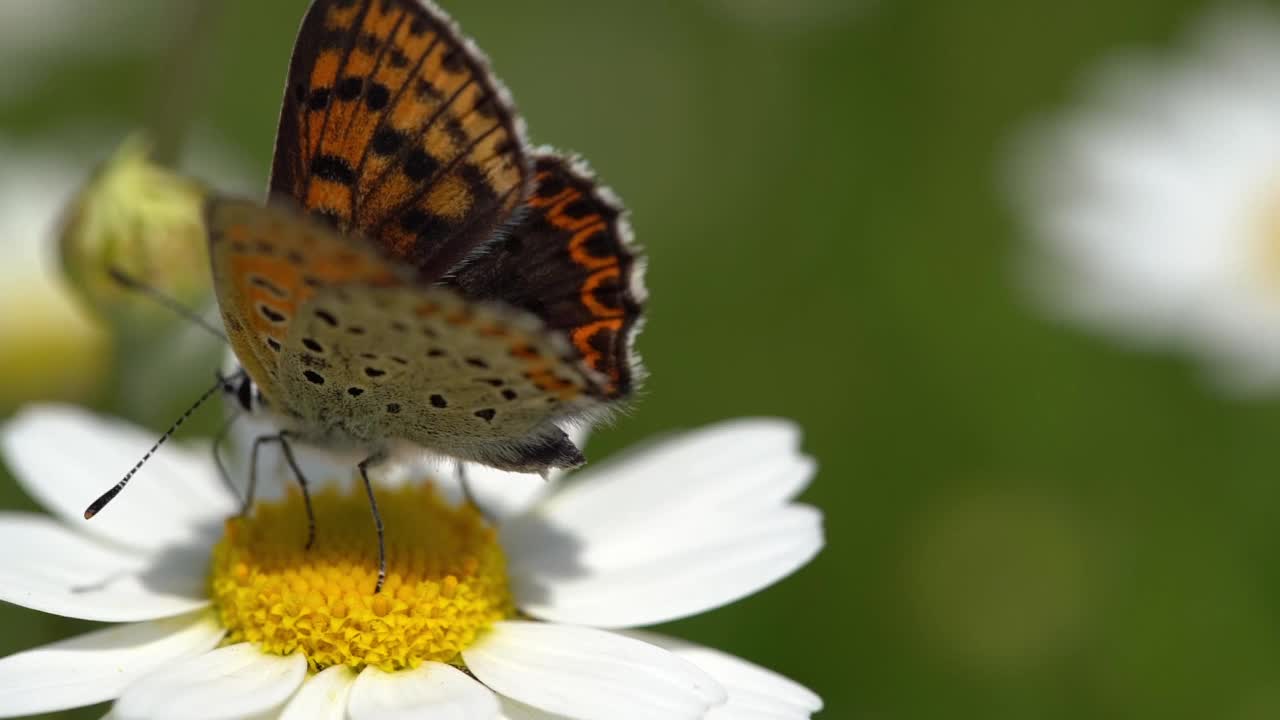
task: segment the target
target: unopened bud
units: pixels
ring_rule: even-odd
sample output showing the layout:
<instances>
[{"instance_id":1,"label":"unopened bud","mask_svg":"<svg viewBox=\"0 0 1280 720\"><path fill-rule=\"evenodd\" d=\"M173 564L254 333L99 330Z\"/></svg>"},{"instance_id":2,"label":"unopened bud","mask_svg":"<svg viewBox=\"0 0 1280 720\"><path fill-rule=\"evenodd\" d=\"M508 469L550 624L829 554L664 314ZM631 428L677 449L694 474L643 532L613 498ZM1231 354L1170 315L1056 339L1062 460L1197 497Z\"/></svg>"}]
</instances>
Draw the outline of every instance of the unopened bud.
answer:
<instances>
[{"instance_id":1,"label":"unopened bud","mask_svg":"<svg viewBox=\"0 0 1280 720\"><path fill-rule=\"evenodd\" d=\"M137 136L128 139L90 178L68 207L59 240L62 266L76 293L93 313L117 329L172 322L176 316L120 280L126 277L188 307L202 306L209 298L211 276L202 218L203 185L150 162L149 142Z\"/></svg>"}]
</instances>

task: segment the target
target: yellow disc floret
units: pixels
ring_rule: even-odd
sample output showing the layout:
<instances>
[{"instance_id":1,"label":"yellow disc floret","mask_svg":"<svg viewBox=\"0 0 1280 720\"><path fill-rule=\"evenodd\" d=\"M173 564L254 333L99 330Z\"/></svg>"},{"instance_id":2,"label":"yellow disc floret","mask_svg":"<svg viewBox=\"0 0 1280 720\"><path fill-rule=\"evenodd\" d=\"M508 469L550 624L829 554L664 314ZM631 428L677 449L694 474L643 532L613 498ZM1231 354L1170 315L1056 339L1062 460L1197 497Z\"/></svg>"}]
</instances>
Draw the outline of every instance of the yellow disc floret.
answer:
<instances>
[{"instance_id":1,"label":"yellow disc floret","mask_svg":"<svg viewBox=\"0 0 1280 720\"><path fill-rule=\"evenodd\" d=\"M314 546L304 550L307 534L305 509L298 492L281 502L260 504L251 517L227 520L225 536L214 551L211 585L214 602L231 642L250 642L273 654L304 653L313 671L334 665L373 666L389 671L416 667L425 661L460 662L460 654L486 627L513 614L514 608L506 576L505 559L494 532L471 506L450 507L426 484L379 492L379 505L386 529L387 577L381 593L374 593L377 576L377 543L369 507L363 492L348 493L331 487L313 496L317 532Z\"/></svg>"}]
</instances>

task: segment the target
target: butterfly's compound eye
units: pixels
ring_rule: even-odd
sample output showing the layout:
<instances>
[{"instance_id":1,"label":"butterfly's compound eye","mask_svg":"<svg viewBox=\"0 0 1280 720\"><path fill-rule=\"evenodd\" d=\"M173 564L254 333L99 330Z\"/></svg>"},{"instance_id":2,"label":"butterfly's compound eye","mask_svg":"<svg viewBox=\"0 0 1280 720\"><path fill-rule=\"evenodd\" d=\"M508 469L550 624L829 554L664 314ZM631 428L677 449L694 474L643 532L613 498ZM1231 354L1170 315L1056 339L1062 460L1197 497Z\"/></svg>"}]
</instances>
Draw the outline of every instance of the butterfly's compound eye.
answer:
<instances>
[{"instance_id":1,"label":"butterfly's compound eye","mask_svg":"<svg viewBox=\"0 0 1280 720\"><path fill-rule=\"evenodd\" d=\"M246 374L241 380L236 391L237 401L244 411L249 412L253 412L255 389L252 382Z\"/></svg>"}]
</instances>

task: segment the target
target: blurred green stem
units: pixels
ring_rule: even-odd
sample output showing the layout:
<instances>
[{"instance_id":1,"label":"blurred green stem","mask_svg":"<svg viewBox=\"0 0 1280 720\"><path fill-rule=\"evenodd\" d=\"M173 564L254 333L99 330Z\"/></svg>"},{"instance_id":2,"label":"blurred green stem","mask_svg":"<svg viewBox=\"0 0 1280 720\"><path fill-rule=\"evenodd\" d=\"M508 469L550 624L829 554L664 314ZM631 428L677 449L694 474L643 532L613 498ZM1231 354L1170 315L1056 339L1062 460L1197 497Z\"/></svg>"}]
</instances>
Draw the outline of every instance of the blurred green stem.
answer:
<instances>
[{"instance_id":1,"label":"blurred green stem","mask_svg":"<svg viewBox=\"0 0 1280 720\"><path fill-rule=\"evenodd\" d=\"M184 142L198 111L198 100L205 95L206 82L204 77L224 0L192 0L182 5L176 25L179 29L163 59L152 100L148 128L154 144L153 160L164 166L173 167L179 160Z\"/></svg>"},{"instance_id":2,"label":"blurred green stem","mask_svg":"<svg viewBox=\"0 0 1280 720\"><path fill-rule=\"evenodd\" d=\"M219 19L225 0L187 0L175 12L173 40L160 60L148 111L147 130L153 145L151 159L160 166L175 168L180 160L187 137L201 109L198 101L207 95L207 72ZM155 353L165 351L157 342L157 338L139 329L117 327L112 360L113 367L104 404L115 412L146 424L159 425L175 411L169 407L159 407L153 400L156 394L147 377L155 377ZM163 340L169 343L175 342L175 334Z\"/></svg>"}]
</instances>

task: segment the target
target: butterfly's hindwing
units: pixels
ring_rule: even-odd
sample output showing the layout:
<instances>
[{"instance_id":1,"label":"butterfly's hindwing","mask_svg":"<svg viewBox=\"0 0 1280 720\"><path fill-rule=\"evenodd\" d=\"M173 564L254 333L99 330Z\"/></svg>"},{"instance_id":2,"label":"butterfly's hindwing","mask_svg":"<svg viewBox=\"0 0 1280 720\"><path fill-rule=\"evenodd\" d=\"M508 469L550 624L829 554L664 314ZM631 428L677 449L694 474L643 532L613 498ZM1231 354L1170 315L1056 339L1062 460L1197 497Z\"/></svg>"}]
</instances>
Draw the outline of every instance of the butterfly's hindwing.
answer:
<instances>
[{"instance_id":1,"label":"butterfly's hindwing","mask_svg":"<svg viewBox=\"0 0 1280 720\"><path fill-rule=\"evenodd\" d=\"M576 361L568 347L531 316L505 307L470 301L445 288L344 286L321 291L301 307L285 341L279 382L301 416L316 419L319 426L340 422L343 432L373 445L389 439L401 439L457 457L515 469L530 469L525 453L540 452L560 434L554 420L578 416L599 405L604 394L596 376Z\"/></svg>"},{"instance_id":2,"label":"butterfly's hindwing","mask_svg":"<svg viewBox=\"0 0 1280 720\"><path fill-rule=\"evenodd\" d=\"M489 237L526 200L530 176L523 131L509 96L478 49L463 38L447 15L426 0L316 0L305 17L294 52L277 138L271 183L271 193L289 196L346 232L360 231L396 257L417 268L426 279L436 279Z\"/></svg>"},{"instance_id":3,"label":"butterfly's hindwing","mask_svg":"<svg viewBox=\"0 0 1280 720\"><path fill-rule=\"evenodd\" d=\"M624 208L612 193L599 185L581 161L540 150L535 160L535 187L519 223L484 252L471 259L448 280L469 298L499 300L535 314L550 328L564 333L584 363L607 378L604 391L611 400L631 394L641 369L631 347L642 315L645 292L642 282L643 259L634 246Z\"/></svg>"},{"instance_id":4,"label":"butterfly's hindwing","mask_svg":"<svg viewBox=\"0 0 1280 720\"><path fill-rule=\"evenodd\" d=\"M405 281L395 265L382 259L372 246L348 240L284 207L265 208L247 201L215 197L206 202L205 214L217 299L233 350L257 385L270 396L274 394L281 351L299 307L305 304L321 287L353 282L373 286L397 285Z\"/></svg>"}]
</instances>

